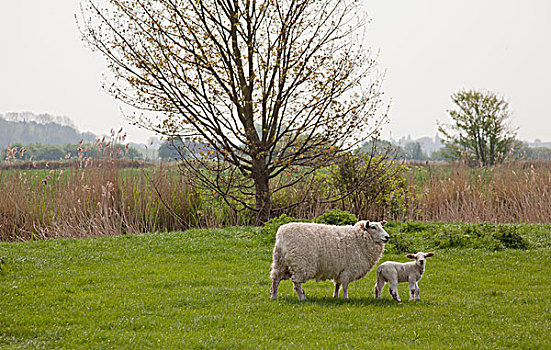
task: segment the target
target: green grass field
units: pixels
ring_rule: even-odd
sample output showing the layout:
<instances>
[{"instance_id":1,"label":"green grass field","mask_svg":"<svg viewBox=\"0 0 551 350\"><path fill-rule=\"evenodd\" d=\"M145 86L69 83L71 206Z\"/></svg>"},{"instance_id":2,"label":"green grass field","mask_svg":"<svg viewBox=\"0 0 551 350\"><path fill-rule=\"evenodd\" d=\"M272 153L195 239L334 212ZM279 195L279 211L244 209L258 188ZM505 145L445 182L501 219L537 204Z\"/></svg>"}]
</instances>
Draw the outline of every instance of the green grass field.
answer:
<instances>
[{"instance_id":1,"label":"green grass field","mask_svg":"<svg viewBox=\"0 0 551 350\"><path fill-rule=\"evenodd\" d=\"M403 304L392 301L385 286L382 301L373 298L374 270L363 280L350 284L350 300L332 299L332 282L309 282L304 285L308 301L299 303L288 280L280 284L280 297L276 302L269 299L272 242L259 236L256 228L230 228L221 230L192 230L181 233L138 235L89 239L65 239L18 243L0 243L0 258L4 259L0 272L0 349L85 348L99 349L116 348L362 348L488 348L551 349L551 270L550 263L551 249L548 244L533 245L527 250L505 249L494 252L487 249L441 249L429 260L426 273L420 283L421 302L408 302L407 284L399 285ZM383 260L404 260L403 255L385 253Z\"/></svg>"}]
</instances>

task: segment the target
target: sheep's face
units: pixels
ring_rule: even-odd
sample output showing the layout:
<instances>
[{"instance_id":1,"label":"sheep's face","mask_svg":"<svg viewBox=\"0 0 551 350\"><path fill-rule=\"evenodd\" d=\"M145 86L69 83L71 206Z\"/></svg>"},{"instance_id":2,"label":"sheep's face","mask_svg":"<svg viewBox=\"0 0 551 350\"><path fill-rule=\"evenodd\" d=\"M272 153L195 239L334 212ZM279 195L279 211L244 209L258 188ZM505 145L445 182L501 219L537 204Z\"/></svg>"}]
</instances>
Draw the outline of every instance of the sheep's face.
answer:
<instances>
[{"instance_id":1,"label":"sheep's face","mask_svg":"<svg viewBox=\"0 0 551 350\"><path fill-rule=\"evenodd\" d=\"M424 267L426 263L426 258L429 258L433 256L435 254L432 252L427 253L421 252L419 252L415 254L409 254L405 256L410 259L415 259L417 265L421 267Z\"/></svg>"},{"instance_id":2,"label":"sheep's face","mask_svg":"<svg viewBox=\"0 0 551 350\"><path fill-rule=\"evenodd\" d=\"M371 236L374 241L380 243L385 243L389 241L390 237L383 227L388 222L384 221L378 222L361 221L356 225L358 225Z\"/></svg>"}]
</instances>

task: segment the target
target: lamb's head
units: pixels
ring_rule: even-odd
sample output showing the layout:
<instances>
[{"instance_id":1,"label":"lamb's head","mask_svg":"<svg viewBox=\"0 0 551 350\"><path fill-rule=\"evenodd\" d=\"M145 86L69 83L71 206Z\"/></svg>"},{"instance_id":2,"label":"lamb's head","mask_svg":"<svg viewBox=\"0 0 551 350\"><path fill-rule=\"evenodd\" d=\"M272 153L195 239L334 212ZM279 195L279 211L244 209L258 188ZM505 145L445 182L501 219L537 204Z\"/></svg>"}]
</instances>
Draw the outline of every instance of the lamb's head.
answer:
<instances>
[{"instance_id":1,"label":"lamb's head","mask_svg":"<svg viewBox=\"0 0 551 350\"><path fill-rule=\"evenodd\" d=\"M426 258L429 258L435 255L434 254L433 252L426 253L422 252L418 252L415 254L407 254L406 257L410 259L415 259L416 261L416 265L418 265L420 267L424 267L426 263Z\"/></svg>"},{"instance_id":2,"label":"lamb's head","mask_svg":"<svg viewBox=\"0 0 551 350\"><path fill-rule=\"evenodd\" d=\"M388 223L386 221L376 222L364 221L360 221L354 226L359 226L363 230L372 237L373 241L379 243L386 243L389 241L390 237L386 231L382 227Z\"/></svg>"}]
</instances>

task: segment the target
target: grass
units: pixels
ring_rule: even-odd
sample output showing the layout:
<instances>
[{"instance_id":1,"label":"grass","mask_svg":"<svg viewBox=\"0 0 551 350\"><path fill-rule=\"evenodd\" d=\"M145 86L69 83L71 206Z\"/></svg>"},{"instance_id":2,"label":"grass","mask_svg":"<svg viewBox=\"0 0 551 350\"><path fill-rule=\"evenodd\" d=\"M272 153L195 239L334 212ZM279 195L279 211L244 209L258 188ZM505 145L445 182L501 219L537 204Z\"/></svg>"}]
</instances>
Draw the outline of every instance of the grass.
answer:
<instances>
[{"instance_id":1,"label":"grass","mask_svg":"<svg viewBox=\"0 0 551 350\"><path fill-rule=\"evenodd\" d=\"M427 271L420 283L422 301L399 304L391 300L386 286L381 300L373 299L374 271L362 280L350 285L350 300L332 299L332 282L309 282L304 285L308 300L298 303L289 280L281 283L279 300L269 300L271 251L272 245L266 237L259 236L258 229L233 227L219 230L192 230L175 233L9 243L0 243L0 258L4 259L0 272L0 348L26 349L49 348L224 348L364 348L371 346L382 348L551 348L551 301L549 290L551 271L548 262L551 251L549 244L533 243L551 240L549 235L527 237L530 250L504 249L495 252L484 249L440 249L428 262ZM386 252L382 260L404 260L403 255ZM403 300L408 298L407 285L401 284L399 291ZM417 227L420 235L427 230ZM392 235L397 226L387 230Z\"/></svg>"}]
</instances>

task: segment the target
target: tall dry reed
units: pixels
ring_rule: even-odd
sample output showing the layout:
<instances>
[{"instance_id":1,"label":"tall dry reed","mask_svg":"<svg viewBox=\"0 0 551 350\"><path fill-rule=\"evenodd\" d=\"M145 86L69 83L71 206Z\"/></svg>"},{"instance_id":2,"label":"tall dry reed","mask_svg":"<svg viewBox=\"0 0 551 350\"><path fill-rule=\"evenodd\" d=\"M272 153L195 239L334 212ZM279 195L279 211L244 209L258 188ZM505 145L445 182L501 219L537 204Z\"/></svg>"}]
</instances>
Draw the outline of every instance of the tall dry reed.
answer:
<instances>
[{"instance_id":1,"label":"tall dry reed","mask_svg":"<svg viewBox=\"0 0 551 350\"><path fill-rule=\"evenodd\" d=\"M79 145L79 156L70 161L36 163L17 161L24 153L24 149L8 149L7 159L0 171L0 240L27 240L66 237L108 236L135 233L182 230L192 227L211 227L240 223L236 216L229 215L219 199L199 193L180 175L175 167L137 167L136 163L129 164L119 146L124 140L124 136L112 131L111 140L98 140L95 145L103 156L95 159L85 158L86 146Z\"/></svg>"},{"instance_id":2,"label":"tall dry reed","mask_svg":"<svg viewBox=\"0 0 551 350\"><path fill-rule=\"evenodd\" d=\"M120 161L113 159L73 160L72 167L60 169L26 170L14 169L0 170L0 240L6 241L72 237L106 236L137 233L182 230L192 227L215 227L252 224L255 215L245 212L234 212L221 198L196 190L174 166L160 166L141 168L123 168ZM380 219L456 222L531 223L551 223L551 162L529 163L516 162L489 168L473 169L460 164L449 164L413 167L407 172L408 190L393 195L408 197L400 201L402 207L398 211L367 201L358 216L365 219ZM330 209L351 210L346 200L338 202L322 202L336 190L323 182L299 183L276 194L273 201L277 206L287 208L280 212L299 218L311 219Z\"/></svg>"},{"instance_id":3,"label":"tall dry reed","mask_svg":"<svg viewBox=\"0 0 551 350\"><path fill-rule=\"evenodd\" d=\"M417 220L453 222L535 223L551 223L551 162L513 162L489 168L470 168L461 164L431 166L410 172L409 180L413 190L416 194L416 198L410 209L410 218Z\"/></svg>"},{"instance_id":4,"label":"tall dry reed","mask_svg":"<svg viewBox=\"0 0 551 350\"><path fill-rule=\"evenodd\" d=\"M0 240L25 240L61 237L78 237L99 236L186 229L192 226L206 225L200 195L185 184L179 176L171 175L175 171L167 168L149 169L122 169L117 166L117 161L101 161L97 163L69 169L27 171L5 170L0 172L0 192L3 197L0 201Z\"/></svg>"}]
</instances>

